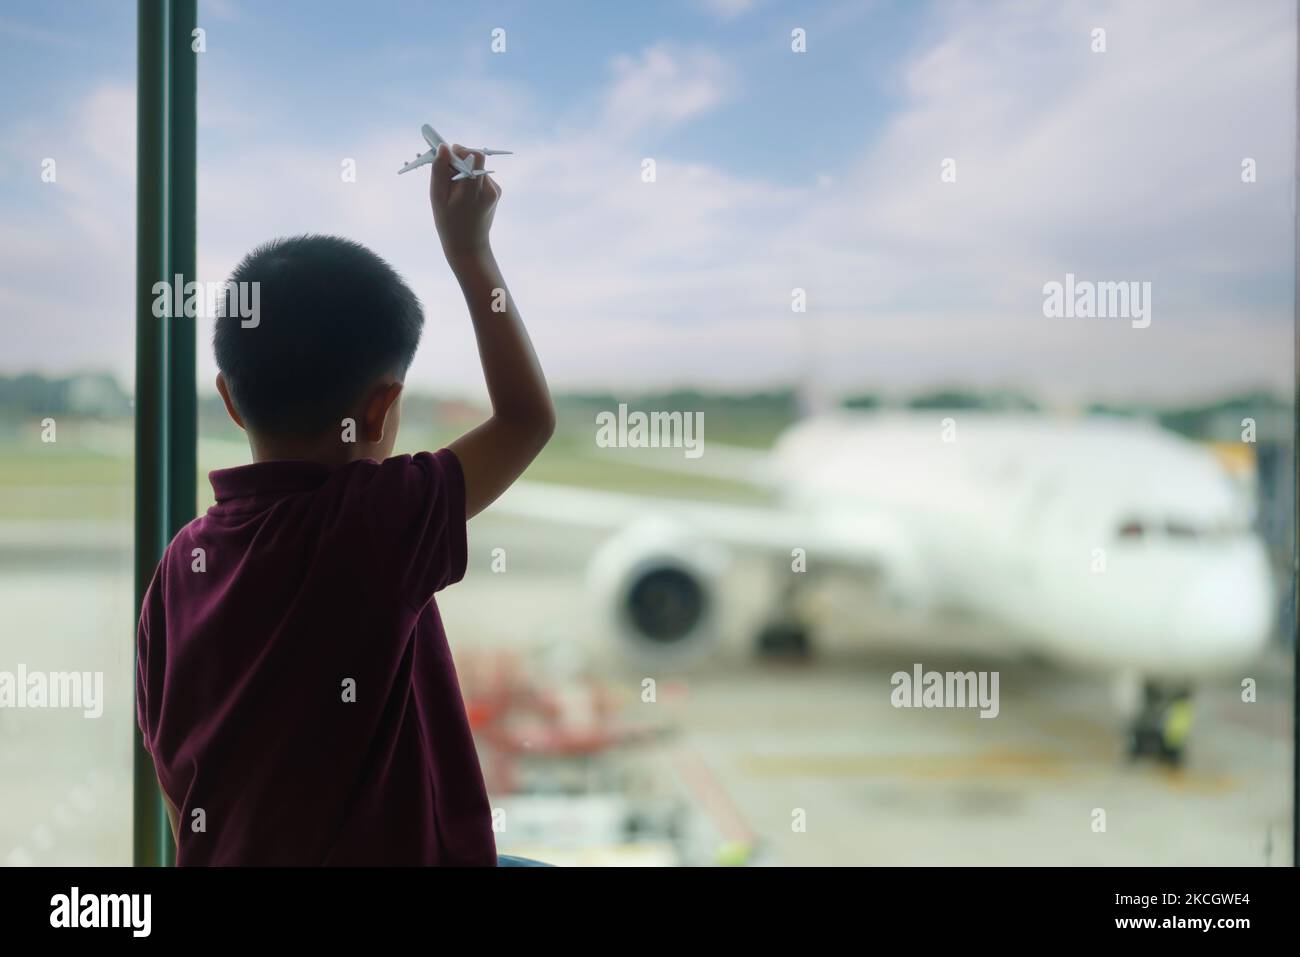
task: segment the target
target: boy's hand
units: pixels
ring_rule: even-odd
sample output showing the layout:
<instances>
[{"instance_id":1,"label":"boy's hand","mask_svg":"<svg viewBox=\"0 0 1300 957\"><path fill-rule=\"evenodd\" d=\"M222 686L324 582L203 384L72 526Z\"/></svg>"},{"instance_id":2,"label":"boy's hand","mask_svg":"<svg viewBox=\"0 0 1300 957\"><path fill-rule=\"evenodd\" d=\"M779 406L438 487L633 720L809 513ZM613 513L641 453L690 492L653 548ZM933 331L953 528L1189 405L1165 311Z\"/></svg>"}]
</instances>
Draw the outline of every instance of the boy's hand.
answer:
<instances>
[{"instance_id":1,"label":"boy's hand","mask_svg":"<svg viewBox=\"0 0 1300 957\"><path fill-rule=\"evenodd\" d=\"M440 146L432 167L430 194L434 220L445 255L453 266L466 259L479 257L490 251L489 234L497 201L501 194L500 186L486 175L451 182L458 171L451 165L449 148L445 144ZM474 153L458 145L453 145L456 155L463 158L473 156L474 169L483 169L485 157L482 153Z\"/></svg>"}]
</instances>

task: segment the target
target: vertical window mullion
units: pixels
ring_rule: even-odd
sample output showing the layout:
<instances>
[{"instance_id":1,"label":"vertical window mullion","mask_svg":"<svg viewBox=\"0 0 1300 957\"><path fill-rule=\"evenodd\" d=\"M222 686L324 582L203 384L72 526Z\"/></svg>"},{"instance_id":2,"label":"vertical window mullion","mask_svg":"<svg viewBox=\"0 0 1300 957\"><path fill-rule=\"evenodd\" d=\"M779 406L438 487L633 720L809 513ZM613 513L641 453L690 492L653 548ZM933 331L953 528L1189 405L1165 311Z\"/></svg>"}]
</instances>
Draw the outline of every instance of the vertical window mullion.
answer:
<instances>
[{"instance_id":1,"label":"vertical window mullion","mask_svg":"<svg viewBox=\"0 0 1300 957\"><path fill-rule=\"evenodd\" d=\"M197 448L195 321L182 315L167 319L153 316L154 284L196 279L196 64L190 38L197 21L196 0L138 0L136 232L135 530L134 564L135 608L140 607L158 561L171 536L195 515ZM133 861L138 867L173 864L174 847L151 759L133 722Z\"/></svg>"}]
</instances>

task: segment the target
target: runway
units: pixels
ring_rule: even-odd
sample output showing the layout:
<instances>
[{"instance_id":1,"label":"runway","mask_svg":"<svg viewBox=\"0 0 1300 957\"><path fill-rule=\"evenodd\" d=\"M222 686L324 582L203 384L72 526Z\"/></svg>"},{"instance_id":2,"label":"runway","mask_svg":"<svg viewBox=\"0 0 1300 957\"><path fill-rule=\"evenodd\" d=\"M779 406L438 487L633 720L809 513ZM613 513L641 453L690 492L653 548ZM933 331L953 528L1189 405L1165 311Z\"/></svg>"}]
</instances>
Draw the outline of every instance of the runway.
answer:
<instances>
[{"instance_id":1,"label":"runway","mask_svg":"<svg viewBox=\"0 0 1300 957\"><path fill-rule=\"evenodd\" d=\"M745 629L761 619L762 592L751 569L739 568L730 583L732 636L706 660L689 669L663 672L624 660L608 637L593 632L594 613L580 570L593 541L569 534L557 541L542 530L484 520L471 528L471 571L439 601L455 650L545 645L567 662L581 648L589 667L619 695L630 719L664 721L675 733L654 755L657 776L680 778L683 764L696 769L677 785L725 846L736 833L753 837L753 863L804 865L1194 865L1290 864L1291 688L1289 662L1279 648L1246 673L1258 681L1258 701L1244 703L1234 675L1198 688L1188 762L1181 770L1127 761L1124 730L1107 676L1071 673L1045 663L962 652L942 643L934 648L882 648L848 621L823 639L809 663L765 663L750 652ZM891 702L891 674L915 661L939 670L997 670L1001 705L995 720L980 719L976 710L895 708ZM511 561L504 575L488 571L492 547L505 547ZM640 699L645 678L654 677L661 692L653 705Z\"/></svg>"}]
</instances>

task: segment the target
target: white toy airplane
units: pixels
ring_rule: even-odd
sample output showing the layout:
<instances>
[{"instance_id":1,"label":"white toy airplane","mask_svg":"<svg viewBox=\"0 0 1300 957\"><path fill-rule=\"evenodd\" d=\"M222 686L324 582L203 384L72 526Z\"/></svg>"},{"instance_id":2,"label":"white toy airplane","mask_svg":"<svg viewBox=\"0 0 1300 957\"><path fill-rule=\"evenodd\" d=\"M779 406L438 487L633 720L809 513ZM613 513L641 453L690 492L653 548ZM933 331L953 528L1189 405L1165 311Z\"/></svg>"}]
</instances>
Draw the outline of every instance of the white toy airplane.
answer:
<instances>
[{"instance_id":1,"label":"white toy airplane","mask_svg":"<svg viewBox=\"0 0 1300 957\"><path fill-rule=\"evenodd\" d=\"M422 154L418 154L416 159L408 163L398 171L399 175L419 167L433 162L436 157L438 146L446 142L429 124L424 124L420 129L431 149ZM473 169L474 157L462 158L451 152L450 161L457 172L452 181L486 175L494 171ZM482 148L472 151L488 155L512 155L510 151L495 150Z\"/></svg>"}]
</instances>

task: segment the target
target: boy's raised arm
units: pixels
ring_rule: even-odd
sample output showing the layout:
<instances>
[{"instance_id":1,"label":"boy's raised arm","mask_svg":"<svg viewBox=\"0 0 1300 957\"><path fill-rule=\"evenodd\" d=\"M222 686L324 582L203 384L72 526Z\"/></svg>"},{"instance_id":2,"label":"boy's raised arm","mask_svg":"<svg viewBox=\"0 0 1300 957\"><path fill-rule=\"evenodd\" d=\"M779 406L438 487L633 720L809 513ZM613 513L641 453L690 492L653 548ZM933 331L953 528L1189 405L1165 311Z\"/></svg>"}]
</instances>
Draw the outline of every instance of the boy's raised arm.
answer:
<instances>
[{"instance_id":1,"label":"boy's raised arm","mask_svg":"<svg viewBox=\"0 0 1300 957\"><path fill-rule=\"evenodd\" d=\"M465 478L467 519L483 510L513 484L549 440L555 428L555 411L546 382L526 331L490 248L489 233L500 188L487 174L454 182L447 146L442 145L432 166L431 197L434 219L446 258L464 293L472 321L493 413L485 422L453 441L449 446L459 459ZM475 168L483 169L484 155L475 153ZM459 146L452 146L461 158L470 154Z\"/></svg>"}]
</instances>

